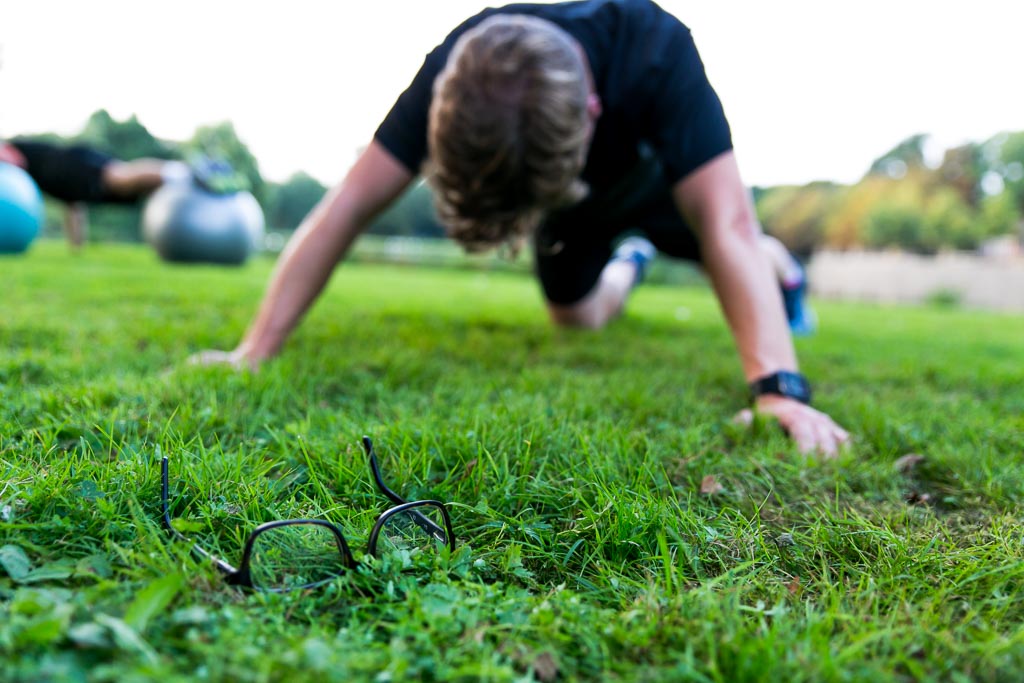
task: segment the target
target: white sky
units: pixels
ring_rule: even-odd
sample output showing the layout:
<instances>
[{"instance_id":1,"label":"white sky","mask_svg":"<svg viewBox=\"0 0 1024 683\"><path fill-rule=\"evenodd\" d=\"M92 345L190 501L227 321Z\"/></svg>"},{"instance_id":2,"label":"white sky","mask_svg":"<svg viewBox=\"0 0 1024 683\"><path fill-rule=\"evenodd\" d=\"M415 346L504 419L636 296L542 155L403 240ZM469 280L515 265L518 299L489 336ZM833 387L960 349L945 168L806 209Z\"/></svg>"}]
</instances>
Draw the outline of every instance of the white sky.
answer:
<instances>
[{"instance_id":1,"label":"white sky","mask_svg":"<svg viewBox=\"0 0 1024 683\"><path fill-rule=\"evenodd\" d=\"M248 1L0 0L0 137L39 131L77 132L94 109L105 108L119 120L134 113L158 138L185 139L199 125L230 119L260 162L265 177L279 181L301 168L328 184L338 181L429 51L456 24L489 4L478 0L326 0ZM825 0L661 0L660 4L691 27L711 80L725 104L744 178L750 184L802 183L818 179L856 182L874 158L909 135L928 131L944 146L987 138L1003 130L1024 130L1024 38L1024 0L863 0L843 3Z\"/></svg>"}]
</instances>

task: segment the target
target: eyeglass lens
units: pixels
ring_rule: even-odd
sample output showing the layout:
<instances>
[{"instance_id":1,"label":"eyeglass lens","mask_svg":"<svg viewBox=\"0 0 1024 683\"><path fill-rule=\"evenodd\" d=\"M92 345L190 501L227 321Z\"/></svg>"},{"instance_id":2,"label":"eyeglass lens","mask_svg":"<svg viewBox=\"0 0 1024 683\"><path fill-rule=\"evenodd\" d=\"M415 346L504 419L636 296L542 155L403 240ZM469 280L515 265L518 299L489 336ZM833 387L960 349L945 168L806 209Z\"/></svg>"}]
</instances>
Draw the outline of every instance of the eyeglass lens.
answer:
<instances>
[{"instance_id":1,"label":"eyeglass lens","mask_svg":"<svg viewBox=\"0 0 1024 683\"><path fill-rule=\"evenodd\" d=\"M292 589L324 583L345 572L345 568L334 533L327 528L316 524L297 523L279 526L261 531L253 540L252 550L249 559L249 569L252 582L255 587L266 589Z\"/></svg>"},{"instance_id":2,"label":"eyeglass lens","mask_svg":"<svg viewBox=\"0 0 1024 683\"><path fill-rule=\"evenodd\" d=\"M445 523L441 510L434 505L423 505L392 513L387 513L377 540L377 553L401 551L417 554L424 552L437 552L449 542L445 528Z\"/></svg>"}]
</instances>

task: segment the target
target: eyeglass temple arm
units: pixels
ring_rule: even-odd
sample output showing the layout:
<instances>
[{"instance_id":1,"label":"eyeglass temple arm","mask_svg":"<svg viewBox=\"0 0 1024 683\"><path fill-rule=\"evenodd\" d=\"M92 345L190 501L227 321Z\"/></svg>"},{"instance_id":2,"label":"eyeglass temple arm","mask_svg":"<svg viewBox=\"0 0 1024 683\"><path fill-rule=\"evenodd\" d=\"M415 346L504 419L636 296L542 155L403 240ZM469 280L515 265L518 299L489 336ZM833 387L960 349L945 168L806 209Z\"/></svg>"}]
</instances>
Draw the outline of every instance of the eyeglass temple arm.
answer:
<instances>
[{"instance_id":1,"label":"eyeglass temple arm","mask_svg":"<svg viewBox=\"0 0 1024 683\"><path fill-rule=\"evenodd\" d=\"M367 436L363 436L362 441L370 462L371 471L376 484L383 494L398 505L402 505L409 502L393 491L384 483L371 439ZM419 527L427 533L443 541L445 537L445 530L417 510L410 510L406 512Z\"/></svg>"},{"instance_id":2,"label":"eyeglass temple arm","mask_svg":"<svg viewBox=\"0 0 1024 683\"><path fill-rule=\"evenodd\" d=\"M369 460L371 471L376 484L383 494L392 501L398 504L403 504L409 501L407 501L388 487L384 482L382 477L371 439L367 436L362 436L363 445Z\"/></svg>"},{"instance_id":3,"label":"eyeglass temple arm","mask_svg":"<svg viewBox=\"0 0 1024 683\"><path fill-rule=\"evenodd\" d=\"M188 538L177 530L172 524L169 509L169 470L168 457L164 456L161 463L162 482L161 495L162 500L163 526L176 538L183 541L190 542ZM197 544L193 543L191 550L214 563L219 570L228 575L237 574L238 570L227 562L213 555Z\"/></svg>"}]
</instances>

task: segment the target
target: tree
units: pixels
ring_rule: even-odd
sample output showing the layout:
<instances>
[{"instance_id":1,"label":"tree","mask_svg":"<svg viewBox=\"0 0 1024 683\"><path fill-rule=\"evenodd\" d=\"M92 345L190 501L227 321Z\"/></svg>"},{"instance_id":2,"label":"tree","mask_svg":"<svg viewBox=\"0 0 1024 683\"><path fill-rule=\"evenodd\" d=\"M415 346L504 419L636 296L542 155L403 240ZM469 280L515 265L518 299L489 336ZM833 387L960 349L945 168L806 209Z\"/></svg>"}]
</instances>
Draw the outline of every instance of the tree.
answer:
<instances>
[{"instance_id":1,"label":"tree","mask_svg":"<svg viewBox=\"0 0 1024 683\"><path fill-rule=\"evenodd\" d=\"M951 187L958 193L962 201L972 207L977 207L983 195L981 187L981 181L986 169L982 147L972 142L964 145L947 150L944 155L943 160L937 171L937 184Z\"/></svg>"},{"instance_id":2,"label":"tree","mask_svg":"<svg viewBox=\"0 0 1024 683\"><path fill-rule=\"evenodd\" d=\"M154 137L147 128L140 123L134 114L125 121L117 121L105 110L100 109L92 114L79 134L75 136L72 140L101 150L119 159L128 160L146 157L165 158L178 158L180 153L176 145L165 143Z\"/></svg>"},{"instance_id":3,"label":"tree","mask_svg":"<svg viewBox=\"0 0 1024 683\"><path fill-rule=\"evenodd\" d=\"M280 230L294 230L304 218L320 200L326 192L327 188L314 178L303 172L297 172L282 184L266 183L266 208L267 222L270 227Z\"/></svg>"},{"instance_id":4,"label":"tree","mask_svg":"<svg viewBox=\"0 0 1024 683\"><path fill-rule=\"evenodd\" d=\"M406 192L403 196L376 219L370 229L373 234L428 237L435 238L445 237L445 231L436 218L432 195L428 185L421 181Z\"/></svg>"},{"instance_id":5,"label":"tree","mask_svg":"<svg viewBox=\"0 0 1024 683\"><path fill-rule=\"evenodd\" d=\"M924 146L929 136L925 134L916 134L905 139L874 161L869 168L868 175L880 175L898 179L904 177L908 171L915 169L922 169L926 167L925 160Z\"/></svg>"},{"instance_id":6,"label":"tree","mask_svg":"<svg viewBox=\"0 0 1024 683\"><path fill-rule=\"evenodd\" d=\"M972 250L977 248L985 237L982 224L978 221L972 208L964 201L957 188L952 185L940 188L929 196L924 207L924 222L921 238L920 249L928 253L932 253L946 247L952 247L963 250Z\"/></svg>"},{"instance_id":7,"label":"tree","mask_svg":"<svg viewBox=\"0 0 1024 683\"><path fill-rule=\"evenodd\" d=\"M924 233L924 220L917 207L889 200L874 206L866 216L864 231L864 239L867 245L874 248L899 247L917 252L926 252Z\"/></svg>"},{"instance_id":8,"label":"tree","mask_svg":"<svg viewBox=\"0 0 1024 683\"><path fill-rule=\"evenodd\" d=\"M1024 214L1024 131L1014 133L1004 133L994 138L986 144L988 154L992 159L992 170L999 174L1003 182L1004 187L1016 201L1019 212Z\"/></svg>"},{"instance_id":9,"label":"tree","mask_svg":"<svg viewBox=\"0 0 1024 683\"><path fill-rule=\"evenodd\" d=\"M924 208L928 190L929 174L921 169L917 169L901 180L882 178L876 186L877 193L866 207L858 230L864 245L869 247L884 248L896 247L922 253L934 252L934 248L926 235Z\"/></svg>"},{"instance_id":10,"label":"tree","mask_svg":"<svg viewBox=\"0 0 1024 683\"><path fill-rule=\"evenodd\" d=\"M761 193L756 205L760 219L766 230L785 244L791 251L806 257L823 244L826 221L839 195L840 187L832 183L819 182L801 187L777 187Z\"/></svg>"},{"instance_id":11,"label":"tree","mask_svg":"<svg viewBox=\"0 0 1024 683\"><path fill-rule=\"evenodd\" d=\"M979 215L980 231L987 237L1017 234L1022 218L1022 214L1016 199L1010 191L1004 190L1001 194L985 197L982 201Z\"/></svg>"},{"instance_id":12,"label":"tree","mask_svg":"<svg viewBox=\"0 0 1024 683\"><path fill-rule=\"evenodd\" d=\"M839 193L829 215L824 222L824 241L827 246L843 250L866 246L868 242L863 234L868 215L872 209L890 190L895 181L885 176L868 176L856 185L846 188Z\"/></svg>"}]
</instances>

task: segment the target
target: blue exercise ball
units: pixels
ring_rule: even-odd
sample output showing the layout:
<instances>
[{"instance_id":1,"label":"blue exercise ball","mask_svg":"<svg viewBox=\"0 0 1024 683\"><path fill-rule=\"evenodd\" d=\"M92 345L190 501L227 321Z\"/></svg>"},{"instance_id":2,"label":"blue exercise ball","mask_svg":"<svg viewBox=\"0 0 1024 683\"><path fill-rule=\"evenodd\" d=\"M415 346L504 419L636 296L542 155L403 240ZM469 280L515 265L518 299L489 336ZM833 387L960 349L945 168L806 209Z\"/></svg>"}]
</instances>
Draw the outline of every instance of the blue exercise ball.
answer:
<instances>
[{"instance_id":1,"label":"blue exercise ball","mask_svg":"<svg viewBox=\"0 0 1024 683\"><path fill-rule=\"evenodd\" d=\"M39 233L43 218L43 204L40 192L32 178L20 168L12 164L0 162L0 253L20 253L25 251Z\"/></svg>"},{"instance_id":2,"label":"blue exercise ball","mask_svg":"<svg viewBox=\"0 0 1024 683\"><path fill-rule=\"evenodd\" d=\"M264 216L259 204L248 191L220 194L208 191L188 180L164 185L150 196L145 205L142 218L144 236L164 260L174 262L240 265L258 248L264 233Z\"/></svg>"}]
</instances>

